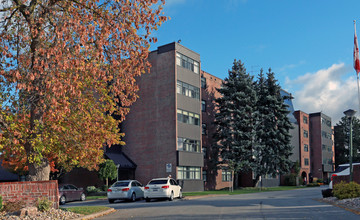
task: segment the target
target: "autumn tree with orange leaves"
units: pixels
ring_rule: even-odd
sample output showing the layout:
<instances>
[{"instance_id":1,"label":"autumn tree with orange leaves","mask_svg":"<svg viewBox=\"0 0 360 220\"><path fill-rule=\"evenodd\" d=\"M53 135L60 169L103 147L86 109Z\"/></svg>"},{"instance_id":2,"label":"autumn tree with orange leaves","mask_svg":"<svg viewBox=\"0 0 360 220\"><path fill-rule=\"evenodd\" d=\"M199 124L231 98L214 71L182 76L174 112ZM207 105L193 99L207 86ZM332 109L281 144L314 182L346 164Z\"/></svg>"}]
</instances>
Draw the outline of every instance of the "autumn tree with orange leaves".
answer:
<instances>
[{"instance_id":1,"label":"autumn tree with orange leaves","mask_svg":"<svg viewBox=\"0 0 360 220\"><path fill-rule=\"evenodd\" d=\"M28 180L49 180L50 170L55 171L55 164L69 170L74 167L83 167L94 170L103 160L103 145L123 144L118 126L129 111L130 105L136 100L138 88L134 78L149 70L150 65L147 60L150 44L157 40L150 35L167 19L161 12L165 1L151 0L0 0L0 125L0 156L3 165L19 171L28 170ZM114 115L122 120L114 120Z\"/></svg>"}]
</instances>

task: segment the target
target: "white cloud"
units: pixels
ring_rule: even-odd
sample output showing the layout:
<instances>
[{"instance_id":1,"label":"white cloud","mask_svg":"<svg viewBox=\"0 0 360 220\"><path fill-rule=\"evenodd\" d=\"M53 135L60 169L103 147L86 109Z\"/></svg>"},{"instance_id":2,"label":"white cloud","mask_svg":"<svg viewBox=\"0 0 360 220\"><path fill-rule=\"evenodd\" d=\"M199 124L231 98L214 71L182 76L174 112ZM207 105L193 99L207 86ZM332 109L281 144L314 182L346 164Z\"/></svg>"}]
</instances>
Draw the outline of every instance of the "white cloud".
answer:
<instances>
[{"instance_id":1,"label":"white cloud","mask_svg":"<svg viewBox=\"0 0 360 220\"><path fill-rule=\"evenodd\" d=\"M285 82L287 86L294 87L300 87L300 89L294 92L294 99L293 101L295 109L298 109L308 113L322 112L331 117L334 125L338 122L343 115L344 111L350 108L357 110L359 110L359 106L357 84L355 72L352 76L348 76L348 73L354 72L351 68L343 63L338 64L334 64L330 67L326 69L322 69L314 73L308 73L293 80L287 78Z\"/></svg>"}]
</instances>

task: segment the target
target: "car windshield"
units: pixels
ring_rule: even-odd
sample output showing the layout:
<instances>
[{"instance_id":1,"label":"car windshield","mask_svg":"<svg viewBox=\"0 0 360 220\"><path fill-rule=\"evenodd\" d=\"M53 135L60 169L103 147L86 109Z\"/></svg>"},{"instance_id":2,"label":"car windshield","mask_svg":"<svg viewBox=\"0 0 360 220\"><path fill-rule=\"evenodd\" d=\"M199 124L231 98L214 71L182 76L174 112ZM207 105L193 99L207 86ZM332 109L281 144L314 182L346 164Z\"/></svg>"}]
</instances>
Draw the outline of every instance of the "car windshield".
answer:
<instances>
[{"instance_id":1,"label":"car windshield","mask_svg":"<svg viewBox=\"0 0 360 220\"><path fill-rule=\"evenodd\" d=\"M334 173L338 173L350 167L348 166L350 165L345 166L347 165L343 166L340 166L335 169Z\"/></svg>"},{"instance_id":2,"label":"car windshield","mask_svg":"<svg viewBox=\"0 0 360 220\"><path fill-rule=\"evenodd\" d=\"M154 180L150 181L148 185L163 184L167 184L167 180Z\"/></svg>"},{"instance_id":3,"label":"car windshield","mask_svg":"<svg viewBox=\"0 0 360 220\"><path fill-rule=\"evenodd\" d=\"M115 187L124 187L129 185L129 181L123 181L121 182L117 182L112 186Z\"/></svg>"}]
</instances>

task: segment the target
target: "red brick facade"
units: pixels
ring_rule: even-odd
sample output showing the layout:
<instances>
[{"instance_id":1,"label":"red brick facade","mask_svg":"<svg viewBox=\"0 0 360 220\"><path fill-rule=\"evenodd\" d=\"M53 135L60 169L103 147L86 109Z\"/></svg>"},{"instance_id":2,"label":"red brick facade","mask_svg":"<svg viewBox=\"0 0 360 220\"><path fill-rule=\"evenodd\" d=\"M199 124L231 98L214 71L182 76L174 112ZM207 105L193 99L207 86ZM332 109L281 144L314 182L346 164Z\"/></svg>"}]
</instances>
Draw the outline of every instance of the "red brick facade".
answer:
<instances>
[{"instance_id":1,"label":"red brick facade","mask_svg":"<svg viewBox=\"0 0 360 220\"><path fill-rule=\"evenodd\" d=\"M202 146L206 153L205 157L204 170L206 173L205 189L207 190L222 189L231 186L231 182L227 181L223 181L222 176L222 169L217 170L212 167L209 167L209 163L213 156L212 147L214 144L213 140L213 136L216 132L216 127L212 124L215 120L216 107L215 100L216 99L221 97L221 94L215 89L221 87L222 79L214 76L204 71L201 71L201 76L205 79L206 83L206 87L201 89L201 97L202 101L205 101L206 108L202 113L202 123L206 125L206 133L202 135ZM239 180L241 186L253 186L252 179L252 175L251 173L248 175L240 175Z\"/></svg>"},{"instance_id":2,"label":"red brick facade","mask_svg":"<svg viewBox=\"0 0 360 220\"><path fill-rule=\"evenodd\" d=\"M306 176L306 182L309 182L310 164L311 163L310 159L310 155L309 126L310 121L309 119L309 115L299 110L294 112L294 115L299 125L299 148L300 156L299 160L300 166L300 175L303 179L304 182ZM303 134L307 132L307 137Z\"/></svg>"},{"instance_id":3,"label":"red brick facade","mask_svg":"<svg viewBox=\"0 0 360 220\"><path fill-rule=\"evenodd\" d=\"M131 106L131 110L123 124L123 130L126 134L124 138L126 145L123 150L137 165L135 178L144 184L153 178L165 177L171 175L176 179L176 169L177 159L176 148L177 144L176 133L176 100L175 51L173 50L168 52L159 54L153 51L148 58L151 64L151 73L143 74L137 81L139 88L139 99ZM167 174L166 170L166 164L172 164L172 172Z\"/></svg>"},{"instance_id":4,"label":"red brick facade","mask_svg":"<svg viewBox=\"0 0 360 220\"><path fill-rule=\"evenodd\" d=\"M10 201L16 201L21 200L25 202L27 206L36 206L37 200L44 197L48 198L49 200L53 202L53 208L59 208L59 201L58 184L57 180L51 180L49 181L37 181L15 182L6 182L0 183L0 195L2 196L3 202Z\"/></svg>"}]
</instances>

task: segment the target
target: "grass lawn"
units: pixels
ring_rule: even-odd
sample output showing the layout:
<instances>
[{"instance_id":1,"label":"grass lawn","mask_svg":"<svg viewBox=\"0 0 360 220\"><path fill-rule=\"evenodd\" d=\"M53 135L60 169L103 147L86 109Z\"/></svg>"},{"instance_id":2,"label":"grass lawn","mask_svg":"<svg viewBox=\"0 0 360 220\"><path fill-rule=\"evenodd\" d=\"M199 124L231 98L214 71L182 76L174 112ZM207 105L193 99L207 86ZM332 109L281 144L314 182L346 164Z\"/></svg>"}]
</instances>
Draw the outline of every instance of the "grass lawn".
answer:
<instances>
[{"instance_id":1,"label":"grass lawn","mask_svg":"<svg viewBox=\"0 0 360 220\"><path fill-rule=\"evenodd\" d=\"M105 199L108 197L106 196L88 196L87 195L86 200L94 200L101 199Z\"/></svg>"},{"instance_id":2,"label":"grass lawn","mask_svg":"<svg viewBox=\"0 0 360 220\"><path fill-rule=\"evenodd\" d=\"M78 207L61 208L62 209L76 213L81 214L87 215L92 214L98 212L104 211L110 209L110 207L100 206L76 206Z\"/></svg>"},{"instance_id":3,"label":"grass lawn","mask_svg":"<svg viewBox=\"0 0 360 220\"><path fill-rule=\"evenodd\" d=\"M222 194L227 194L234 195L238 194L255 193L261 192L276 191L292 190L294 189L303 188L305 187L289 186L281 186L277 187L266 187L268 188L263 187L261 190L258 188L252 187L248 187L236 190L235 189L232 193L228 190L216 190L212 191L194 192L185 192L184 191L183 196L196 196L203 195Z\"/></svg>"}]
</instances>

